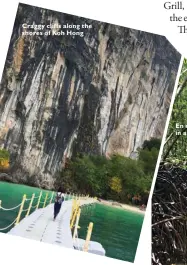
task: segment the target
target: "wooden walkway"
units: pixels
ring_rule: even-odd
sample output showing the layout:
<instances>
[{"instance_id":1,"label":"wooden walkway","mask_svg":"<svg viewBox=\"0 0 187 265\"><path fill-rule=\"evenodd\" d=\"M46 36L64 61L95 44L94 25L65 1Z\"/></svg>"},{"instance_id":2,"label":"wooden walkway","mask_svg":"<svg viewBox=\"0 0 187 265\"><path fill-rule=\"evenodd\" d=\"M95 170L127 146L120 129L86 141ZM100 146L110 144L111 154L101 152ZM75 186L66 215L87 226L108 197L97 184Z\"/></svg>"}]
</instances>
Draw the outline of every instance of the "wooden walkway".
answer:
<instances>
[{"instance_id":1,"label":"wooden walkway","mask_svg":"<svg viewBox=\"0 0 187 265\"><path fill-rule=\"evenodd\" d=\"M47 243L54 244L70 248L74 248L71 230L70 227L70 222L72 210L72 200L67 200L69 201L64 201L60 212L55 221L53 221L53 210L54 204L50 204L46 207L35 211L30 215L26 217L17 225L8 232L8 234L14 235L35 240ZM93 199L80 199L80 205L91 204L96 201Z\"/></svg>"}]
</instances>

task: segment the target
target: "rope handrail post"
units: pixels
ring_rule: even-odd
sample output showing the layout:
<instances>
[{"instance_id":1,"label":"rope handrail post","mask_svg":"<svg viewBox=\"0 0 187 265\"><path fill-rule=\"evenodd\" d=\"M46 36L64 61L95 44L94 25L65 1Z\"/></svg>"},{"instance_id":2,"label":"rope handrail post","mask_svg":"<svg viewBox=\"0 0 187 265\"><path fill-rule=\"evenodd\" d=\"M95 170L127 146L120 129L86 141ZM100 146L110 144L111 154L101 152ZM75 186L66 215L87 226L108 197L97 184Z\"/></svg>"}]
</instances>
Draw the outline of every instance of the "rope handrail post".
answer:
<instances>
[{"instance_id":1,"label":"rope handrail post","mask_svg":"<svg viewBox=\"0 0 187 265\"><path fill-rule=\"evenodd\" d=\"M73 228L74 222L78 212L79 208L77 205L73 215L70 226L71 230Z\"/></svg>"},{"instance_id":2,"label":"rope handrail post","mask_svg":"<svg viewBox=\"0 0 187 265\"><path fill-rule=\"evenodd\" d=\"M41 191L39 196L36 208L37 210L39 207L42 194L42 191Z\"/></svg>"},{"instance_id":3,"label":"rope handrail post","mask_svg":"<svg viewBox=\"0 0 187 265\"><path fill-rule=\"evenodd\" d=\"M74 202L75 202L73 206L74 210L73 209L72 216L70 226L71 230L72 229L75 221L75 219L77 215L78 211L80 207L78 206L80 206L78 201L75 200Z\"/></svg>"},{"instance_id":4,"label":"rope handrail post","mask_svg":"<svg viewBox=\"0 0 187 265\"><path fill-rule=\"evenodd\" d=\"M43 209L46 205L46 202L48 197L48 193L46 193L45 200L44 199Z\"/></svg>"},{"instance_id":5,"label":"rope handrail post","mask_svg":"<svg viewBox=\"0 0 187 265\"><path fill-rule=\"evenodd\" d=\"M33 192L32 196L29 206L26 216L27 217L29 215L32 205L35 195Z\"/></svg>"},{"instance_id":6,"label":"rope handrail post","mask_svg":"<svg viewBox=\"0 0 187 265\"><path fill-rule=\"evenodd\" d=\"M94 223L90 222L88 228L86 239L83 249L84 252L88 252L89 244L90 241L93 228L93 224Z\"/></svg>"},{"instance_id":7,"label":"rope handrail post","mask_svg":"<svg viewBox=\"0 0 187 265\"><path fill-rule=\"evenodd\" d=\"M19 210L18 215L16 219L15 225L17 225L19 223L21 216L25 201L26 201L26 194L24 194L23 197L21 205Z\"/></svg>"},{"instance_id":8,"label":"rope handrail post","mask_svg":"<svg viewBox=\"0 0 187 265\"><path fill-rule=\"evenodd\" d=\"M79 227L79 222L81 211L80 207L77 214L77 216L75 226L73 236L73 240L74 242L76 235L77 237L77 230Z\"/></svg>"},{"instance_id":9,"label":"rope handrail post","mask_svg":"<svg viewBox=\"0 0 187 265\"><path fill-rule=\"evenodd\" d=\"M73 205L74 211L76 206L76 201L77 200L73 199Z\"/></svg>"},{"instance_id":10,"label":"rope handrail post","mask_svg":"<svg viewBox=\"0 0 187 265\"><path fill-rule=\"evenodd\" d=\"M54 190L51 196L51 198L49 204L51 204L54 196Z\"/></svg>"},{"instance_id":11,"label":"rope handrail post","mask_svg":"<svg viewBox=\"0 0 187 265\"><path fill-rule=\"evenodd\" d=\"M72 208L71 219L69 220L72 220L75 209L76 205L76 202L73 198Z\"/></svg>"}]
</instances>

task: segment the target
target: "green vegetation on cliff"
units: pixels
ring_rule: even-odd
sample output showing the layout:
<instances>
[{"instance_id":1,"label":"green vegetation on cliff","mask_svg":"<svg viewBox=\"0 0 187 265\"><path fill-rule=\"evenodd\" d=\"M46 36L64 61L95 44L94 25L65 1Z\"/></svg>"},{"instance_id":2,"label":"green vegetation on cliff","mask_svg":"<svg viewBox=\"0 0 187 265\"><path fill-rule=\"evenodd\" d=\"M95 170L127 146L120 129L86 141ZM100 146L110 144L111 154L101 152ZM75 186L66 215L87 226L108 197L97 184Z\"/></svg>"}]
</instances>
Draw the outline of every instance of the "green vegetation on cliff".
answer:
<instances>
[{"instance_id":1,"label":"green vegetation on cliff","mask_svg":"<svg viewBox=\"0 0 187 265\"><path fill-rule=\"evenodd\" d=\"M9 153L8 151L4 149L0 149L0 171L3 172L7 170L9 166Z\"/></svg>"},{"instance_id":2,"label":"green vegetation on cliff","mask_svg":"<svg viewBox=\"0 0 187 265\"><path fill-rule=\"evenodd\" d=\"M142 199L137 200L141 203L146 203L151 185L159 150L160 140L156 139L151 139L150 141L146 141L141 149L138 150L138 156L137 160L118 155L111 156L110 159L100 155L94 155L80 154L70 160L67 160L65 167L59 175L57 182L63 186L65 190L87 194L109 200L115 200L128 203L132 202L132 198L135 196Z\"/></svg>"}]
</instances>

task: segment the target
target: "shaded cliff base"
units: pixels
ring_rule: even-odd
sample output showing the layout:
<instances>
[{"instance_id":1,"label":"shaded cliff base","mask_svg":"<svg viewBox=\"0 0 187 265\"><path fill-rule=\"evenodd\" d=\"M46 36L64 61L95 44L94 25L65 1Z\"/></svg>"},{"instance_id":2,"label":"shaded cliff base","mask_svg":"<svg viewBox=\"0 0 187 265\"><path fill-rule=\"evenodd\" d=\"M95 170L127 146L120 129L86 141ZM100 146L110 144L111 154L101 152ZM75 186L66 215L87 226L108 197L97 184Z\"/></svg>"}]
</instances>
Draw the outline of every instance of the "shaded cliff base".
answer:
<instances>
[{"instance_id":1,"label":"shaded cliff base","mask_svg":"<svg viewBox=\"0 0 187 265\"><path fill-rule=\"evenodd\" d=\"M100 199L98 199L97 203L100 204L112 207L117 208L124 210L130 211L142 214L144 215L145 214L145 210L141 210L139 207L117 202L104 200ZM27 183L26 183L24 179L22 180L24 181L20 182L20 179L15 178L5 173L0 173L0 182L7 182L15 184L25 185L40 188L46 189L42 187L40 187L35 183L31 183L31 185Z\"/></svg>"},{"instance_id":2,"label":"shaded cliff base","mask_svg":"<svg viewBox=\"0 0 187 265\"><path fill-rule=\"evenodd\" d=\"M54 187L50 187L47 182L46 184L45 181L42 180L42 178L34 177L33 176L31 177L22 173L21 177L16 174L15 175L13 174L8 173L0 172L0 181L8 182L16 184L24 185L39 188L49 190L54 190Z\"/></svg>"}]
</instances>

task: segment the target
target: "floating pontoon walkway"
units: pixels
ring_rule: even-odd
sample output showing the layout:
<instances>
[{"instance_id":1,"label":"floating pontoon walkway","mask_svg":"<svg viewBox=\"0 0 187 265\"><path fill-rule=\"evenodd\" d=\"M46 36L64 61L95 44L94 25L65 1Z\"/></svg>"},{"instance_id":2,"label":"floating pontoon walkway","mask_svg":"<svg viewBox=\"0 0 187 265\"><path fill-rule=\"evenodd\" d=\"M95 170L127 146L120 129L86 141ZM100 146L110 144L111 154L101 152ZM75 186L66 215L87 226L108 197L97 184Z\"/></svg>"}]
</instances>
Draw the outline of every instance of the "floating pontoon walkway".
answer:
<instances>
[{"instance_id":1,"label":"floating pontoon walkway","mask_svg":"<svg viewBox=\"0 0 187 265\"><path fill-rule=\"evenodd\" d=\"M53 219L54 204L49 204L47 207L35 210L32 214L26 217L18 224L8 232L8 234L15 235L35 240L52 244L60 245L61 246L70 248L74 248L73 240L70 225L70 220L71 220L73 201L69 199L68 201L64 201L60 212L55 221ZM87 199L80 200L80 205L91 204L96 200L87 198Z\"/></svg>"},{"instance_id":2,"label":"floating pontoon walkway","mask_svg":"<svg viewBox=\"0 0 187 265\"><path fill-rule=\"evenodd\" d=\"M2 206L2 202L0 199L0 210L6 211L10 211L18 209L18 213L17 217L11 224L6 227L0 229L0 231L4 231L10 229L8 233L9 234L38 241L52 244L60 246L93 253L103 255L105 255L105 251L101 244L97 242L90 241L93 227L93 223L91 221L89 224L86 238L85 240L78 238L79 220L81 212L81 206L90 205L96 202L96 198L92 198L88 196L73 195L73 196L65 194L65 199L62 205L60 212L57 217L55 221L53 220L54 208L53 197L54 191L49 199L48 193L46 193L44 201L41 201L42 197L42 190L37 198L34 193L31 198L27 198L25 194L21 203L16 206L12 208L7 209ZM30 203L28 209L24 209L26 201ZM38 199L37 204L33 205L34 199ZM21 216L26 213L25 217L21 221ZM31 209L36 209L31 213L30 215ZM12 230L10 228L13 226Z\"/></svg>"}]
</instances>

